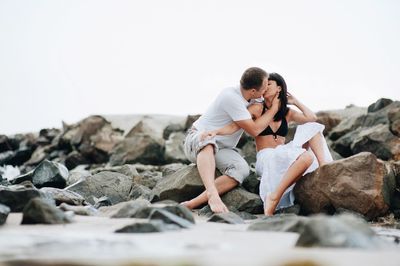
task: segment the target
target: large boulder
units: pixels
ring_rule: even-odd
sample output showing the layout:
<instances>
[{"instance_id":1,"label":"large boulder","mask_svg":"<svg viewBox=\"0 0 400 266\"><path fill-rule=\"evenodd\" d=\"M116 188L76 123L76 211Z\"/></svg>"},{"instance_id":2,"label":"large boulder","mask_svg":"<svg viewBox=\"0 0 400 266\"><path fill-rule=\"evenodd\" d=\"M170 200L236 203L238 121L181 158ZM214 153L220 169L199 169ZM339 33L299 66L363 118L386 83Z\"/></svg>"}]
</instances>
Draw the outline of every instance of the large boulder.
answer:
<instances>
[{"instance_id":1,"label":"large boulder","mask_svg":"<svg viewBox=\"0 0 400 266\"><path fill-rule=\"evenodd\" d=\"M165 143L165 157L166 161L171 162L183 162L187 163L189 162L184 153L183 147L183 143L185 138L185 134L182 132L174 132L169 135L169 137Z\"/></svg>"},{"instance_id":2,"label":"large boulder","mask_svg":"<svg viewBox=\"0 0 400 266\"><path fill-rule=\"evenodd\" d=\"M200 194L204 190L204 186L202 182L196 166L194 164L184 167L176 172L161 179L153 189L154 197L154 201L167 199L172 200L179 202L185 201L191 199Z\"/></svg>"},{"instance_id":3,"label":"large boulder","mask_svg":"<svg viewBox=\"0 0 400 266\"><path fill-rule=\"evenodd\" d=\"M339 114L334 112L323 111L319 111L321 112L316 113L317 117L317 121L316 122L323 124L325 127L325 129L323 133L325 136L329 134L333 128L335 128L342 120Z\"/></svg>"},{"instance_id":4,"label":"large boulder","mask_svg":"<svg viewBox=\"0 0 400 266\"><path fill-rule=\"evenodd\" d=\"M110 199L112 204L114 204L128 200L129 193L132 187L133 182L132 178L122 174L108 171L104 171L91 176L85 178L70 186L64 189L75 192L81 195L88 202L93 205L95 204L95 198L101 198L102 196L106 196Z\"/></svg>"},{"instance_id":5,"label":"large boulder","mask_svg":"<svg viewBox=\"0 0 400 266\"><path fill-rule=\"evenodd\" d=\"M392 169L386 164L371 153L364 152L354 156L327 164L300 179L295 186L294 191L297 200L301 206L303 212L308 213L319 213L321 212L334 213L336 209L342 208L357 212L370 219L383 215L388 211L395 187L395 177Z\"/></svg>"},{"instance_id":6,"label":"large boulder","mask_svg":"<svg viewBox=\"0 0 400 266\"><path fill-rule=\"evenodd\" d=\"M228 192L221 197L222 201L224 202L228 209L235 209L241 212L243 211L254 214L259 214L263 213L263 203L261 199L258 194L251 193L241 187L238 187Z\"/></svg>"}]
</instances>

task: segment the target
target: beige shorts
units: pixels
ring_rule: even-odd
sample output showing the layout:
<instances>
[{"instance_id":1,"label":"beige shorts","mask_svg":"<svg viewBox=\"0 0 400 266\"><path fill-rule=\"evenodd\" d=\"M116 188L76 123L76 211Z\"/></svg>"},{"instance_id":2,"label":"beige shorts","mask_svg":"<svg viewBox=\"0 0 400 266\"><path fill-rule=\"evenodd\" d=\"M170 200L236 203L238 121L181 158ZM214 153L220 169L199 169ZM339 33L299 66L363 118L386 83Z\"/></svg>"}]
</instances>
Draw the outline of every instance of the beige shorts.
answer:
<instances>
[{"instance_id":1,"label":"beige shorts","mask_svg":"<svg viewBox=\"0 0 400 266\"><path fill-rule=\"evenodd\" d=\"M193 128L189 129L186 135L184 143L184 150L185 154L189 161L196 163L197 156L200 151L206 146L210 144L214 146L215 159L217 168L221 173L231 177L241 183L249 174L250 169L248 164L235 148L231 148L219 147L218 143L215 137L213 138L208 138L202 141L200 140L200 136L201 132L192 127Z\"/></svg>"}]
</instances>

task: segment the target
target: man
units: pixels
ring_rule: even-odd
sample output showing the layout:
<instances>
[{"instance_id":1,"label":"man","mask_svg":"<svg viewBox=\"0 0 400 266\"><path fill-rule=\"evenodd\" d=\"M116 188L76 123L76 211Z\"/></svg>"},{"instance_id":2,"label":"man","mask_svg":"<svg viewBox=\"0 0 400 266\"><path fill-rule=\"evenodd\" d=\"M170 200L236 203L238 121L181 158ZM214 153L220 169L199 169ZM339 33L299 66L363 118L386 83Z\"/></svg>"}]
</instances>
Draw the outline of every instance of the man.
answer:
<instances>
[{"instance_id":1,"label":"man","mask_svg":"<svg viewBox=\"0 0 400 266\"><path fill-rule=\"evenodd\" d=\"M185 139L184 147L185 153L189 160L197 164L198 170L203 183L205 187L205 191L194 199L181 203L191 209L195 208L207 201L212 211L216 213L228 212L229 211L221 199L220 195L234 188L246 178L249 174L249 167L247 163L234 148L235 148L244 130L254 137L264 130L271 121L278 110L279 100L275 97L272 107L256 120L253 120L247 108L251 100L261 98L267 88L268 82L268 74L263 70L257 67L253 67L248 69L244 72L240 81L240 86L228 88L222 91L208 109L198 120L194 122L193 127L189 130ZM234 121L241 129L231 135L223 136L217 136L201 141L200 136L202 132L220 128ZM215 167L223 174L215 179Z\"/></svg>"}]
</instances>

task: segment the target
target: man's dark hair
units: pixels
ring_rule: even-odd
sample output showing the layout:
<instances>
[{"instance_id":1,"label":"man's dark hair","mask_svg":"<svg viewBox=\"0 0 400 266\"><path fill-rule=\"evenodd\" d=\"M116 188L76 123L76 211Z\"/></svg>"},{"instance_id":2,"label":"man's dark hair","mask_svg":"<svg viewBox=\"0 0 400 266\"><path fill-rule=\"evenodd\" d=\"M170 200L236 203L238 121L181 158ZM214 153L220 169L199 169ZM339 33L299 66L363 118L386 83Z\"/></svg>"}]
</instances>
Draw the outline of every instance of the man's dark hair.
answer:
<instances>
[{"instance_id":1,"label":"man's dark hair","mask_svg":"<svg viewBox=\"0 0 400 266\"><path fill-rule=\"evenodd\" d=\"M241 78L240 83L241 87L245 90L255 89L258 90L262 87L264 79L268 77L268 73L262 69L257 67L251 67L246 70L243 74Z\"/></svg>"}]
</instances>

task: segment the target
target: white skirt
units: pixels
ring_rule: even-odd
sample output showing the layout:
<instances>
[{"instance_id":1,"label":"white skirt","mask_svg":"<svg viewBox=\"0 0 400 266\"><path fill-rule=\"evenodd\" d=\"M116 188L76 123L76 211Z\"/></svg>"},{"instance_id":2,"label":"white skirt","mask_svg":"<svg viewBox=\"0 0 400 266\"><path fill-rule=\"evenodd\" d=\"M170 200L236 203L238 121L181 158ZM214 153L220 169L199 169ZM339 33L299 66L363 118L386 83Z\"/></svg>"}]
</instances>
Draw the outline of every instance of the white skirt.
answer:
<instances>
[{"instance_id":1,"label":"white skirt","mask_svg":"<svg viewBox=\"0 0 400 266\"><path fill-rule=\"evenodd\" d=\"M260 196L264 203L267 196L276 189L285 173L300 155L306 151L302 146L317 134L321 134L323 141L323 145L325 160L329 162L333 161L332 157L324 137L322 133L325 127L324 125L315 122L312 122L297 126L296 132L292 141L286 144L278 146L274 148L267 148L260 150L257 154L256 168L257 174L261 176L260 189ZM286 190L277 206L277 209L288 207L294 204L293 184ZM305 171L303 175L313 171L319 167L318 162L314 154L314 159L312 165Z\"/></svg>"}]
</instances>

